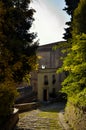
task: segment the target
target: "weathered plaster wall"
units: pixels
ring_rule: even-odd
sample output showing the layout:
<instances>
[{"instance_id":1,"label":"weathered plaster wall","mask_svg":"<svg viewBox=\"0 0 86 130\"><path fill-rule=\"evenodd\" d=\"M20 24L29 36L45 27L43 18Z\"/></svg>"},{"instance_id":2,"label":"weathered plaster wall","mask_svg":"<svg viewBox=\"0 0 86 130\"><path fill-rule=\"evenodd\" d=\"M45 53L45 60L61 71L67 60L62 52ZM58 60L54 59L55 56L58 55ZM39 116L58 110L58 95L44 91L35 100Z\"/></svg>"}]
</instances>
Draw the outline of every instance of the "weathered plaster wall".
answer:
<instances>
[{"instance_id":1,"label":"weathered plaster wall","mask_svg":"<svg viewBox=\"0 0 86 130\"><path fill-rule=\"evenodd\" d=\"M60 87L60 83L57 81L59 80L58 77L59 79L58 74L56 74L56 69L40 69L38 73L38 100L43 101L43 90L46 89L47 89L47 97L49 101L49 94L52 93L53 89L54 87L56 92L60 89L59 85ZM44 83L44 76L47 75L48 79L48 83L46 86ZM56 81L54 85L52 82L52 75L55 75L55 76Z\"/></svg>"},{"instance_id":2,"label":"weathered plaster wall","mask_svg":"<svg viewBox=\"0 0 86 130\"><path fill-rule=\"evenodd\" d=\"M37 51L37 56L40 57L38 60L39 67L37 73L32 72L31 81L31 87L32 85L34 89L38 94L38 100L43 101L43 92L45 88L47 91L47 98L49 101L49 95L52 91L54 87L56 92L61 89L61 83L63 80L65 76L64 72L63 74L56 74L56 71L60 66L61 68L62 62L61 58L63 55L60 48L59 48L55 50L54 51L53 47L58 45L60 43L65 43L63 42L55 42L57 43L53 43L40 46L39 47ZM49 81L48 85L44 85L44 76L47 75L48 77L48 83ZM56 75L56 80L55 84L52 84L52 75ZM45 68L44 70L42 67L42 66Z\"/></svg>"}]
</instances>

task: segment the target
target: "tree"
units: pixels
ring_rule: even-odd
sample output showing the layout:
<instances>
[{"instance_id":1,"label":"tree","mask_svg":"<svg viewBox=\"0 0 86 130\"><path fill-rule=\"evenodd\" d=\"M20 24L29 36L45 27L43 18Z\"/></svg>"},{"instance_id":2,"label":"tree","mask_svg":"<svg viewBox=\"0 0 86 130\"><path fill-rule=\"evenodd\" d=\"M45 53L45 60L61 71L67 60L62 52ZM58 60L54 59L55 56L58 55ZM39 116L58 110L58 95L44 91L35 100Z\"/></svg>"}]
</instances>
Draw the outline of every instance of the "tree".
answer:
<instances>
[{"instance_id":1,"label":"tree","mask_svg":"<svg viewBox=\"0 0 86 130\"><path fill-rule=\"evenodd\" d=\"M75 0L69 1L71 0L65 0L66 6L63 10L64 10L68 13L67 14L71 16L70 21L68 22L66 22L66 24L68 27L69 28L65 28L66 33L65 31L64 36L63 38L67 40L71 38L72 38L72 33L71 35L72 28L72 24L71 24L73 19L73 15L74 11L77 7L80 0Z\"/></svg>"},{"instance_id":2,"label":"tree","mask_svg":"<svg viewBox=\"0 0 86 130\"><path fill-rule=\"evenodd\" d=\"M80 0L75 0L69 1L71 0L65 0L66 6L64 9L69 15L73 16L73 13L74 11L77 7Z\"/></svg>"},{"instance_id":3,"label":"tree","mask_svg":"<svg viewBox=\"0 0 86 130\"><path fill-rule=\"evenodd\" d=\"M72 102L82 106L85 105L86 105L86 102L83 101L86 100L86 95L85 97L86 93L86 31L85 27L86 23L83 18L84 18L84 14L86 14L86 9L85 11L86 5L86 0L80 0L80 3L79 3L77 8L75 10L73 16L73 20L72 25L73 29L72 34L72 38L70 42L71 42L71 46L68 53L67 52L67 56L66 56L63 61L63 65L62 67L59 71L61 70L69 73L66 78L63 82L62 84L63 86L62 91L66 93L68 96L68 98L70 98L74 101Z\"/></svg>"},{"instance_id":4,"label":"tree","mask_svg":"<svg viewBox=\"0 0 86 130\"><path fill-rule=\"evenodd\" d=\"M5 12L3 16L3 22L1 22L1 31L3 35L1 43L1 53L0 68L2 72L0 77L1 81L5 79L5 77L9 77L14 79L17 82L21 82L24 76L31 71L33 67L31 65L29 62L29 61L31 57L35 57L35 60L33 60L33 66L37 65L36 64L36 57L37 42L33 43L33 41L36 37L36 34L34 33L30 33L30 28L32 24L33 20L34 22L33 13L36 11L33 9L29 9L30 0L6 0L8 1L2 0L3 8L4 12ZM8 71L7 69L8 67ZM10 72L10 76L9 74Z\"/></svg>"},{"instance_id":5,"label":"tree","mask_svg":"<svg viewBox=\"0 0 86 130\"><path fill-rule=\"evenodd\" d=\"M85 33L86 35L86 16L85 18L86 12L86 0L81 0L83 1L80 0L80 2L78 6L74 12L73 19L73 28L72 26L73 30L72 35L75 36L75 35Z\"/></svg>"},{"instance_id":6,"label":"tree","mask_svg":"<svg viewBox=\"0 0 86 130\"><path fill-rule=\"evenodd\" d=\"M30 71L31 71L37 67L36 60L36 50L38 46L38 43L33 41L36 37L36 34L34 33L30 33L30 28L34 20L33 15L35 11L34 9L29 9L30 0L1 0L0 3L0 125L12 111L12 107L14 104L14 102L16 94L16 90L15 88L17 83L18 83L22 82L23 78L24 77L28 75ZM6 104L6 108L5 106Z\"/></svg>"},{"instance_id":7,"label":"tree","mask_svg":"<svg viewBox=\"0 0 86 130\"><path fill-rule=\"evenodd\" d=\"M82 36L78 35L72 40L72 46L70 52L66 55L68 56L64 59L63 66L63 70L67 72L69 72L69 74L62 84L63 86L63 91L66 92L69 97L73 96L77 94L83 90L86 86L86 56L85 58L86 54L86 34L85 34L80 35Z\"/></svg>"}]
</instances>

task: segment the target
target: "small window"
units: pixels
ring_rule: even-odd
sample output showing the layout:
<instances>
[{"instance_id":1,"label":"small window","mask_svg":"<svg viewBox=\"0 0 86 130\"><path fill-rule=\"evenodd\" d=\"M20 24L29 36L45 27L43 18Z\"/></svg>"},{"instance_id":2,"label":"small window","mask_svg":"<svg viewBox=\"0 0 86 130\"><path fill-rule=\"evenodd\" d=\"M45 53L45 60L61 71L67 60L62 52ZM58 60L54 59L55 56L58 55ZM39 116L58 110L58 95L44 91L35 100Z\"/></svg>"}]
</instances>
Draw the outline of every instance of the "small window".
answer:
<instances>
[{"instance_id":1,"label":"small window","mask_svg":"<svg viewBox=\"0 0 86 130\"><path fill-rule=\"evenodd\" d=\"M55 75L52 75L52 84L55 84L56 83L56 79Z\"/></svg>"},{"instance_id":2,"label":"small window","mask_svg":"<svg viewBox=\"0 0 86 130\"><path fill-rule=\"evenodd\" d=\"M47 85L48 85L48 76L46 74L44 77L44 84Z\"/></svg>"}]
</instances>

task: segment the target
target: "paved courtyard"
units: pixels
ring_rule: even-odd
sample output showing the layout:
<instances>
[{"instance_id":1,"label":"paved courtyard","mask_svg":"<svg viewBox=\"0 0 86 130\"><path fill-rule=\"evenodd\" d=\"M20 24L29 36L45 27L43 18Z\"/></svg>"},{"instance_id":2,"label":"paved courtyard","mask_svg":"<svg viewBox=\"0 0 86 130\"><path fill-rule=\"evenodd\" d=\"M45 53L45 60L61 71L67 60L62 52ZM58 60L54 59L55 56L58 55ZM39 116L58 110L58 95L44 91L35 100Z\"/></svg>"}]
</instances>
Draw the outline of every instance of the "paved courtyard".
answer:
<instances>
[{"instance_id":1,"label":"paved courtyard","mask_svg":"<svg viewBox=\"0 0 86 130\"><path fill-rule=\"evenodd\" d=\"M64 128L59 120L59 112L62 110L64 110L64 106L66 106L62 103L55 103L51 104L46 104L35 110L30 111L21 113L19 116L19 121L16 127L16 130L64 130Z\"/></svg>"}]
</instances>

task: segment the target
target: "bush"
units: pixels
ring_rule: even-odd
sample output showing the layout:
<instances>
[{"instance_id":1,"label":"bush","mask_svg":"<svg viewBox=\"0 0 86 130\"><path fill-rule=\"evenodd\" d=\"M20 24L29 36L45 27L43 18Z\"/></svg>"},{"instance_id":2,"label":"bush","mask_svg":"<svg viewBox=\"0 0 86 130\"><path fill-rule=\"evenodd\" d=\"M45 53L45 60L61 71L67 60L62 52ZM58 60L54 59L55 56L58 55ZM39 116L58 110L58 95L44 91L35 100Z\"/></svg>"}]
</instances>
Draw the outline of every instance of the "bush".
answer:
<instances>
[{"instance_id":1,"label":"bush","mask_svg":"<svg viewBox=\"0 0 86 130\"><path fill-rule=\"evenodd\" d=\"M81 109L85 109L84 108L86 109L86 88L84 89L80 92L77 94L70 97L68 97L68 101L70 102L75 106Z\"/></svg>"},{"instance_id":2,"label":"bush","mask_svg":"<svg viewBox=\"0 0 86 130\"><path fill-rule=\"evenodd\" d=\"M80 107L86 107L86 88L78 94L77 95L76 100L76 104Z\"/></svg>"},{"instance_id":3,"label":"bush","mask_svg":"<svg viewBox=\"0 0 86 130\"><path fill-rule=\"evenodd\" d=\"M17 94L17 92L15 88L15 84L11 81L12 82L8 81L4 81L6 82L0 84L0 119L1 117L0 122L0 126L2 123L7 117L8 116L12 113L14 104L14 101Z\"/></svg>"},{"instance_id":4,"label":"bush","mask_svg":"<svg viewBox=\"0 0 86 130\"><path fill-rule=\"evenodd\" d=\"M57 95L57 101L66 102L67 102L67 94L62 92L58 92Z\"/></svg>"}]
</instances>

